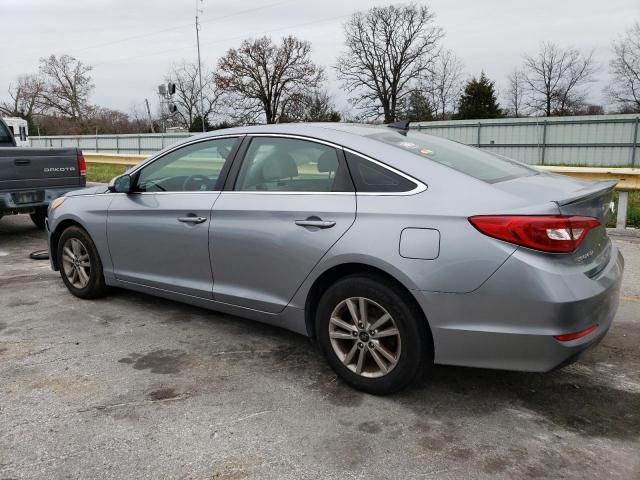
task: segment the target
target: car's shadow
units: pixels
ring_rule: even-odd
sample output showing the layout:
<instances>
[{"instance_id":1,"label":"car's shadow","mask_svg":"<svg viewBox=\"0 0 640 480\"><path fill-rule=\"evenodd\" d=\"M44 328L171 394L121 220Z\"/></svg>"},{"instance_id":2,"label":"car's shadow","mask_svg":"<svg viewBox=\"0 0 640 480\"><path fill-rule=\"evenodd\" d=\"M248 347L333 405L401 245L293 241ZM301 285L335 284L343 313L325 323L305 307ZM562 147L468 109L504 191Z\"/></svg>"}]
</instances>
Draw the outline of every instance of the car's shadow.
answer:
<instances>
[{"instance_id":1,"label":"car's shadow","mask_svg":"<svg viewBox=\"0 0 640 480\"><path fill-rule=\"evenodd\" d=\"M596 360L591 352L587 352L578 365L547 373L531 373L444 366L434 366L429 375L403 391L387 398L399 403L421 416L436 412L444 416L471 416L491 414L511 407L526 416L549 422L586 436L632 439L640 435L640 392L632 389L617 388L612 378L616 372L605 371L595 368ZM363 402L367 394L356 391L338 379L329 369L317 350L309 347L309 339L276 327L229 315L213 314L207 310L116 288L110 297L120 302L142 304L159 311L172 310L194 315L206 319L206 328L215 331L224 323L234 325L239 335L250 335L257 345L272 341L281 346L281 354L276 359L279 363L295 361L298 365L288 373L290 379L299 373L302 379L310 383L309 387L318 391L323 399L336 405L356 405ZM162 322L183 322L184 315L171 316ZM275 372L265 374L279 375Z\"/></svg>"}]
</instances>

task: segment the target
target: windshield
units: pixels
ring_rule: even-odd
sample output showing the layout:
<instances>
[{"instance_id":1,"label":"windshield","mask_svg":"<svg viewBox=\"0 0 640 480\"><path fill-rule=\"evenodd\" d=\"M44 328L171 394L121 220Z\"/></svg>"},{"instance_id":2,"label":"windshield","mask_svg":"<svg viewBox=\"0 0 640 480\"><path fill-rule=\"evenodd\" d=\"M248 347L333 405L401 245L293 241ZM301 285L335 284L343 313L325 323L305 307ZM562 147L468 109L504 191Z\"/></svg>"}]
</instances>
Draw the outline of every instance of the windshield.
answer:
<instances>
[{"instance_id":1,"label":"windshield","mask_svg":"<svg viewBox=\"0 0 640 480\"><path fill-rule=\"evenodd\" d=\"M413 131L395 131L391 129L387 132L379 132L367 136L380 141L389 144L451 168L480 180L490 183L494 183L520 177L539 174L537 170L519 162L488 152L451 141Z\"/></svg>"}]
</instances>

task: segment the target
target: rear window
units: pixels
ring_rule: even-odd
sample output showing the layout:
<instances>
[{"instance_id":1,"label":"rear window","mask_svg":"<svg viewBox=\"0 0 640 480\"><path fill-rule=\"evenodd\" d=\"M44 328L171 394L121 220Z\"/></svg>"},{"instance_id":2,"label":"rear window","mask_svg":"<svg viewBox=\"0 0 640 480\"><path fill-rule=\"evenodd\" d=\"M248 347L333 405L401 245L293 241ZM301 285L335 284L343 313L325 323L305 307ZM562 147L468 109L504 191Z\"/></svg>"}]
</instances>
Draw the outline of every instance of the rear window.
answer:
<instances>
[{"instance_id":1,"label":"rear window","mask_svg":"<svg viewBox=\"0 0 640 480\"><path fill-rule=\"evenodd\" d=\"M379 132L368 136L369 137L405 150L448 167L475 178L490 183L494 183L520 177L535 175L540 172L519 162L465 145L413 131L406 132L390 130L389 132Z\"/></svg>"}]
</instances>

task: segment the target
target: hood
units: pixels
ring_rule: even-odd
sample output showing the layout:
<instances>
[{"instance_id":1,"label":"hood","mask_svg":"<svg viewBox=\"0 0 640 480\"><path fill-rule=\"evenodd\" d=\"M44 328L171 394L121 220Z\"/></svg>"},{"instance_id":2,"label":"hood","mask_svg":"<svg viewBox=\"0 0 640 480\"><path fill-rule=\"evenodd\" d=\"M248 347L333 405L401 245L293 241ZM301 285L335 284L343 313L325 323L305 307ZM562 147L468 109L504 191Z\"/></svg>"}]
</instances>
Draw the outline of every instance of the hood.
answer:
<instances>
[{"instance_id":1,"label":"hood","mask_svg":"<svg viewBox=\"0 0 640 480\"><path fill-rule=\"evenodd\" d=\"M99 185L81 189L74 190L63 195L67 197L77 196L90 195L106 193L108 190L107 184L103 184Z\"/></svg>"}]
</instances>

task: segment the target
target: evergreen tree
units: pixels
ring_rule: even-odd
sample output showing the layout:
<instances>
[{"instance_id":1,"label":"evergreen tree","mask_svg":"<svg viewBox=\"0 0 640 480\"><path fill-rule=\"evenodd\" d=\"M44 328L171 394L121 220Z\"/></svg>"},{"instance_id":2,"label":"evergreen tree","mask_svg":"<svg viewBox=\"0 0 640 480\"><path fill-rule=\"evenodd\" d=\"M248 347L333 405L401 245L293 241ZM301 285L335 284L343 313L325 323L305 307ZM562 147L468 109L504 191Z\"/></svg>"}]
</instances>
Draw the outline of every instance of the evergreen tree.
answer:
<instances>
[{"instance_id":1,"label":"evergreen tree","mask_svg":"<svg viewBox=\"0 0 640 480\"><path fill-rule=\"evenodd\" d=\"M406 101L406 107L399 117L403 120L407 120L412 122L429 121L433 120L433 109L429 100L425 94L417 90L411 92Z\"/></svg>"},{"instance_id":2,"label":"evergreen tree","mask_svg":"<svg viewBox=\"0 0 640 480\"><path fill-rule=\"evenodd\" d=\"M494 85L494 82L488 79L486 75L482 72L479 78L473 78L467 82L459 101L457 119L476 119L499 118L504 115L497 101Z\"/></svg>"},{"instance_id":3,"label":"evergreen tree","mask_svg":"<svg viewBox=\"0 0 640 480\"><path fill-rule=\"evenodd\" d=\"M202 119L200 115L196 115L192 123L189 128L189 132L193 132L197 133L199 132L203 132L202 123ZM212 129L207 117L205 117L205 129L206 131L210 131Z\"/></svg>"}]
</instances>

